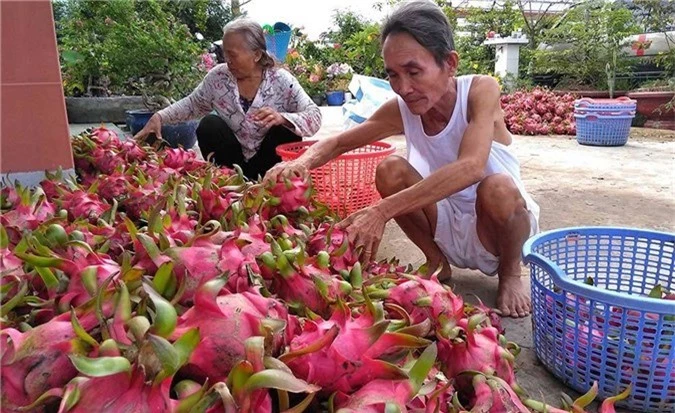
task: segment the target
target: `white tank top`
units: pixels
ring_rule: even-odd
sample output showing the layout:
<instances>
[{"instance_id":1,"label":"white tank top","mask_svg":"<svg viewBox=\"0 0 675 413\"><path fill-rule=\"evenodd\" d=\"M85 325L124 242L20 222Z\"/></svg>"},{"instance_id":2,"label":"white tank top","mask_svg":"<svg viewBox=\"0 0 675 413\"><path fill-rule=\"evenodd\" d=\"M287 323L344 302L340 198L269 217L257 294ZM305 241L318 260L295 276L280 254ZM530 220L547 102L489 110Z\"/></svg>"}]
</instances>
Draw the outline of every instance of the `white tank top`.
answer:
<instances>
[{"instance_id":1,"label":"white tank top","mask_svg":"<svg viewBox=\"0 0 675 413\"><path fill-rule=\"evenodd\" d=\"M467 118L468 100L469 92L474 75L457 77L457 96L454 110L448 123L444 129L436 135L430 136L425 133L420 116L411 113L404 101L398 96L398 101L403 123L407 146L407 160L425 178L440 168L457 160L461 142L468 124ZM518 161L505 144L493 141L491 151L485 169L486 176L498 173L507 173L512 177L526 201L530 210L538 217L539 208L525 190L520 178L520 167ZM465 212L473 211L475 206L477 183L449 197Z\"/></svg>"}]
</instances>

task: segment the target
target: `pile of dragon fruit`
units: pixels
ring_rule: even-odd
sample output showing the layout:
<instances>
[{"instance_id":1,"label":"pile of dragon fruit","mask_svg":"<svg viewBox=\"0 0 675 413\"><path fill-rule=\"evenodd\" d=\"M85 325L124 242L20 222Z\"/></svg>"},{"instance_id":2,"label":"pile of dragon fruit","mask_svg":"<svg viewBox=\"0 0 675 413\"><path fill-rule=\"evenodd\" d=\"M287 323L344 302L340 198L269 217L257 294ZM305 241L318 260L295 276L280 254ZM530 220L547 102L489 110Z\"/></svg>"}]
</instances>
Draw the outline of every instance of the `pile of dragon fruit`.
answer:
<instances>
[{"instance_id":1,"label":"pile of dragon fruit","mask_svg":"<svg viewBox=\"0 0 675 413\"><path fill-rule=\"evenodd\" d=\"M500 99L501 106L504 112L504 120L509 131L514 134L523 135L548 135L552 134L563 135L576 135L576 125L574 115L574 95L570 94L559 95L545 88L536 87L530 91L517 91L511 94L503 95Z\"/></svg>"},{"instance_id":2,"label":"pile of dragon fruit","mask_svg":"<svg viewBox=\"0 0 675 413\"><path fill-rule=\"evenodd\" d=\"M297 179L266 185L245 180L239 169L218 168L181 149L157 149L118 139L114 133L101 127L72 138L77 180L50 175L38 188L3 187L0 202L1 345L2 411L115 412L476 412L583 411L597 394L597 386L562 410L528 398L515 381L514 362L519 347L504 338L498 317L483 305L471 306L435 278L394 261L359 263L358 253L326 208L312 201L310 184ZM605 401L600 411L609 412L625 394Z\"/></svg>"}]
</instances>

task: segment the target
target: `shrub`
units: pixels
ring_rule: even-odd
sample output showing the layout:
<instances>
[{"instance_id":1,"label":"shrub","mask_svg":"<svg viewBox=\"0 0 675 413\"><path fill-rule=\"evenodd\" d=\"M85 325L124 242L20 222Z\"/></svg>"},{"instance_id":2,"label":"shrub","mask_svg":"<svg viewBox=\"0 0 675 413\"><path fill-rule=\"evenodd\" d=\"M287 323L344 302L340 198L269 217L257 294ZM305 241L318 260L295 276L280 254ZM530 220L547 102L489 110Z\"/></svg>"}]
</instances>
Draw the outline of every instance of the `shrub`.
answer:
<instances>
[{"instance_id":1,"label":"shrub","mask_svg":"<svg viewBox=\"0 0 675 413\"><path fill-rule=\"evenodd\" d=\"M186 26L164 10L158 1L115 0L111 1L77 1L70 4L67 16L63 17L59 26L59 47L63 65L62 69L66 94L85 93L89 95L128 94L137 94L140 88L150 94L162 94L171 100L186 96L197 84L204 74L198 69L201 48Z\"/></svg>"}]
</instances>

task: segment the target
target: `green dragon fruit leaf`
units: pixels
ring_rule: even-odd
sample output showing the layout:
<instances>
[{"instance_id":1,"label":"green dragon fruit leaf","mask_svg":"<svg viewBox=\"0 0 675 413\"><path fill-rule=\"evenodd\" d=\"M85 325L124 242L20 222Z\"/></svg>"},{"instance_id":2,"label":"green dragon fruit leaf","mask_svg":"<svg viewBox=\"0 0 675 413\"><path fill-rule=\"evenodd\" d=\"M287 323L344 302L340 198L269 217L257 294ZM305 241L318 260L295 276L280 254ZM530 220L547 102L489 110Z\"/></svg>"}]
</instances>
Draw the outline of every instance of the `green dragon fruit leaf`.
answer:
<instances>
[{"instance_id":1,"label":"green dragon fruit leaf","mask_svg":"<svg viewBox=\"0 0 675 413\"><path fill-rule=\"evenodd\" d=\"M71 322L75 333L77 337L94 348L97 348L99 345L97 341L83 328L78 319L75 313L74 309L71 308Z\"/></svg>"},{"instance_id":2,"label":"green dragon fruit leaf","mask_svg":"<svg viewBox=\"0 0 675 413\"><path fill-rule=\"evenodd\" d=\"M284 371L278 370L264 370L254 374L245 382L244 389L247 393L259 389L277 389L293 393L311 393L319 391L320 387L308 383Z\"/></svg>"},{"instance_id":3,"label":"green dragon fruit leaf","mask_svg":"<svg viewBox=\"0 0 675 413\"><path fill-rule=\"evenodd\" d=\"M173 305L156 292L149 284L145 283L143 285L144 289L152 301L155 307L155 316L151 330L153 333L163 337L168 337L175 329L177 322L177 312Z\"/></svg>"},{"instance_id":4,"label":"green dragon fruit leaf","mask_svg":"<svg viewBox=\"0 0 675 413\"><path fill-rule=\"evenodd\" d=\"M91 358L74 354L70 355L68 355L76 369L81 373L91 377L102 377L124 372L129 372L131 369L131 364L125 357L109 357Z\"/></svg>"},{"instance_id":5,"label":"green dragon fruit leaf","mask_svg":"<svg viewBox=\"0 0 675 413\"><path fill-rule=\"evenodd\" d=\"M158 269L153 279L153 285L155 290L160 294L166 297L167 287L173 275L172 270L173 272L174 263L170 261L161 265Z\"/></svg>"}]
</instances>

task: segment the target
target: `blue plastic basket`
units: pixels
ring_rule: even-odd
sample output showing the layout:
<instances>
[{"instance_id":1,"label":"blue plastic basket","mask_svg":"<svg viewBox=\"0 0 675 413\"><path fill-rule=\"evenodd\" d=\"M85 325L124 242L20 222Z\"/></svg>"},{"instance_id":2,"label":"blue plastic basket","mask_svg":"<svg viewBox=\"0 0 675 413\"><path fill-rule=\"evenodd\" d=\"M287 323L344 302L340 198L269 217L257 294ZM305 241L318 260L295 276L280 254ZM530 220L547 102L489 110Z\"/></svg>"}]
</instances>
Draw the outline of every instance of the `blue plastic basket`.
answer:
<instances>
[{"instance_id":1,"label":"blue plastic basket","mask_svg":"<svg viewBox=\"0 0 675 413\"><path fill-rule=\"evenodd\" d=\"M283 23L278 22L273 25L274 34L267 33L265 34L266 44L268 51L273 54L276 59L281 62L285 61L292 33L291 27Z\"/></svg>"},{"instance_id":2,"label":"blue plastic basket","mask_svg":"<svg viewBox=\"0 0 675 413\"><path fill-rule=\"evenodd\" d=\"M579 392L586 392L594 381L598 381L600 397L604 398L620 393L630 385L631 391L629 398L618 404L640 412L671 413L675 411L675 301L654 299L646 296L656 284L675 292L674 260L675 246L675 234L651 231L602 227L561 229L540 234L528 240L524 247L524 261L530 264L533 314L532 322L535 351L540 360L552 373ZM594 286L583 283L588 277L592 277Z\"/></svg>"},{"instance_id":3,"label":"blue plastic basket","mask_svg":"<svg viewBox=\"0 0 675 413\"><path fill-rule=\"evenodd\" d=\"M576 137L579 144L597 146L621 146L626 144L629 138L631 123L636 113L616 115L605 115L590 113L574 113L576 124Z\"/></svg>"}]
</instances>

